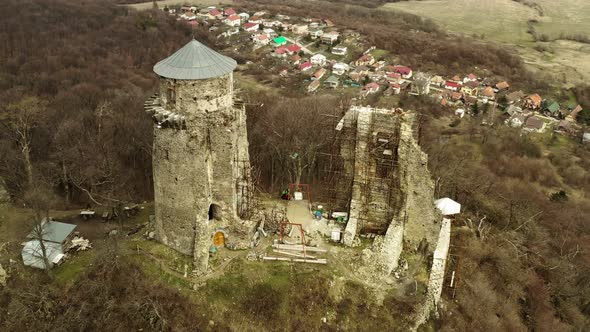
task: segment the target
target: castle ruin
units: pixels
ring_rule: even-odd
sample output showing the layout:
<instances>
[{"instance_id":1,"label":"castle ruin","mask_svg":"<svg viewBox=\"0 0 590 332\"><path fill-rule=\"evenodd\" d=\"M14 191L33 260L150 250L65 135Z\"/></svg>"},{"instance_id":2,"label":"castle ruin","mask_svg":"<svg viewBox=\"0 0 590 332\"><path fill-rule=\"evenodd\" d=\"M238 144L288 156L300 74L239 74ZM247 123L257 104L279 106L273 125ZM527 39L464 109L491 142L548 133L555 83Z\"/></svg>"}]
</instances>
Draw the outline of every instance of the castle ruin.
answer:
<instances>
[{"instance_id":1,"label":"castle ruin","mask_svg":"<svg viewBox=\"0 0 590 332\"><path fill-rule=\"evenodd\" d=\"M349 214L343 237L343 244L352 247L359 234L376 234L377 249L372 259L382 275L388 275L397 267L399 258L404 248L415 250L420 248L431 254L437 243L442 220L442 216L434 205L434 185L427 167L428 157L421 149L416 138L416 129L415 114L399 109L395 110L353 106L340 121L336 129L338 133L341 175L337 181L338 192L342 197L338 200L344 205L339 208L348 208Z\"/></svg>"},{"instance_id":2,"label":"castle ruin","mask_svg":"<svg viewBox=\"0 0 590 332\"><path fill-rule=\"evenodd\" d=\"M194 257L195 273L202 274L207 272L209 251L214 236L219 236L228 246L227 229L247 229L242 233L247 234L250 225L240 218L247 210L250 185L250 165L249 161L245 109L234 99L233 72L237 65L236 61L214 51L196 40L192 40L172 55L156 64L153 69L160 78L158 93L146 101L145 108L154 120L153 166L156 236L159 241L181 253Z\"/></svg>"}]
</instances>

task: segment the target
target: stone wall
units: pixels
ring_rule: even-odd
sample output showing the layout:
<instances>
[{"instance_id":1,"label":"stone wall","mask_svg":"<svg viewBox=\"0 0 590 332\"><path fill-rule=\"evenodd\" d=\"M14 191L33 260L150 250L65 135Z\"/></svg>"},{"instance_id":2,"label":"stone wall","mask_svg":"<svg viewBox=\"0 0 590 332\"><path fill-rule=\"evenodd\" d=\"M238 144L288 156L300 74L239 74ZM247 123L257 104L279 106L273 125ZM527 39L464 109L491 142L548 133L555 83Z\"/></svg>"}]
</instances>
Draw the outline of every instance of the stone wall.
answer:
<instances>
[{"instance_id":1,"label":"stone wall","mask_svg":"<svg viewBox=\"0 0 590 332\"><path fill-rule=\"evenodd\" d=\"M439 221L442 220L442 216L438 210L434 207L434 184L427 166L428 158L427 154L422 151L415 137L412 129L414 122L414 114L407 114L403 116L401 124L400 141L398 149L399 168L400 178L400 189L403 194L403 203L400 211L403 210L403 216L400 215L404 222L404 239L410 247L417 248L422 239L427 239L431 253L434 245L437 241L438 234L440 227Z\"/></svg>"}]
</instances>

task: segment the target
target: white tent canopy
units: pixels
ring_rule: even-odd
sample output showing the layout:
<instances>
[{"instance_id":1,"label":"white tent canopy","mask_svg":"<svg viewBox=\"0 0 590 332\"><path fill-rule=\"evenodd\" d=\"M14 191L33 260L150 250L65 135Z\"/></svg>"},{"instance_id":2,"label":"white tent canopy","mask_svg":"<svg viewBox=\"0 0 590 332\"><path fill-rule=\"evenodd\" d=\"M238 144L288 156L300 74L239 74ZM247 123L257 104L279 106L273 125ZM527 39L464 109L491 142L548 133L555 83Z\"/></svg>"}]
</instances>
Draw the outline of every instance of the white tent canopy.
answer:
<instances>
[{"instance_id":1,"label":"white tent canopy","mask_svg":"<svg viewBox=\"0 0 590 332\"><path fill-rule=\"evenodd\" d=\"M436 207L441 211L443 215L450 215L459 214L461 210L461 204L449 198L445 197L437 200L434 202Z\"/></svg>"}]
</instances>

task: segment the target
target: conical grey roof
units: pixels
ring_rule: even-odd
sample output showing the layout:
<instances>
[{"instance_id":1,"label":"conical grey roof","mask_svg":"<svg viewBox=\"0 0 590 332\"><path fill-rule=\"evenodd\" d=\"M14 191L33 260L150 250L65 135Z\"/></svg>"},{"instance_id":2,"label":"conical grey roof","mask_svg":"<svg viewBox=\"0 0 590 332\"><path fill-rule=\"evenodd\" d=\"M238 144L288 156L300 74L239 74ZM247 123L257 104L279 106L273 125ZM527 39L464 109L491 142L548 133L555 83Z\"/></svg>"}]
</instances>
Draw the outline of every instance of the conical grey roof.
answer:
<instances>
[{"instance_id":1,"label":"conical grey roof","mask_svg":"<svg viewBox=\"0 0 590 332\"><path fill-rule=\"evenodd\" d=\"M154 72L160 76L173 79L182 79L191 80L204 79L222 76L233 71L237 65L236 60L218 53L201 43L193 39L183 47L167 58L157 63L153 68Z\"/></svg>"}]
</instances>

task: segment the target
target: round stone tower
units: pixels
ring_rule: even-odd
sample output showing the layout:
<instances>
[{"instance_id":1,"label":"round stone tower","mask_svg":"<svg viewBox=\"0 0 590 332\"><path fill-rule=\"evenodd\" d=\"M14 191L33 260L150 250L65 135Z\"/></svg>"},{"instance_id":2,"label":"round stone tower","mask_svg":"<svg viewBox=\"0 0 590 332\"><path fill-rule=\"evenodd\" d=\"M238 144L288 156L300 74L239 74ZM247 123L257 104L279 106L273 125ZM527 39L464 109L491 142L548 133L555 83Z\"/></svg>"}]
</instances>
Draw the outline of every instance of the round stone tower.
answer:
<instances>
[{"instance_id":1,"label":"round stone tower","mask_svg":"<svg viewBox=\"0 0 590 332\"><path fill-rule=\"evenodd\" d=\"M159 92L145 102L146 111L153 115L154 123L153 162L156 238L168 246L184 254L194 256L195 270L199 273L206 273L210 248L214 231L221 228L226 235L233 226L241 224L239 216L247 210L248 190L250 184L249 161L245 111L243 106L234 105L233 77L236 61L218 53L197 41L193 40L172 55L156 64L153 69L160 77Z\"/></svg>"}]
</instances>

